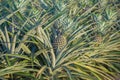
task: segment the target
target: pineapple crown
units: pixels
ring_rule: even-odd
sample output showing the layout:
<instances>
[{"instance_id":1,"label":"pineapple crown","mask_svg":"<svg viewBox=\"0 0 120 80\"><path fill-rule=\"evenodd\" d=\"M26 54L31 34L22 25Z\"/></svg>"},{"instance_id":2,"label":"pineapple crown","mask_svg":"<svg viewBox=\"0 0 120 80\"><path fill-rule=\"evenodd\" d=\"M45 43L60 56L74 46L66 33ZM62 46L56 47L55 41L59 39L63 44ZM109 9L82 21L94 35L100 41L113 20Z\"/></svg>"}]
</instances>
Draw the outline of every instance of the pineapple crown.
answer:
<instances>
[{"instance_id":1,"label":"pineapple crown","mask_svg":"<svg viewBox=\"0 0 120 80\"><path fill-rule=\"evenodd\" d=\"M57 35L62 35L63 34L61 30L57 29L56 30Z\"/></svg>"}]
</instances>

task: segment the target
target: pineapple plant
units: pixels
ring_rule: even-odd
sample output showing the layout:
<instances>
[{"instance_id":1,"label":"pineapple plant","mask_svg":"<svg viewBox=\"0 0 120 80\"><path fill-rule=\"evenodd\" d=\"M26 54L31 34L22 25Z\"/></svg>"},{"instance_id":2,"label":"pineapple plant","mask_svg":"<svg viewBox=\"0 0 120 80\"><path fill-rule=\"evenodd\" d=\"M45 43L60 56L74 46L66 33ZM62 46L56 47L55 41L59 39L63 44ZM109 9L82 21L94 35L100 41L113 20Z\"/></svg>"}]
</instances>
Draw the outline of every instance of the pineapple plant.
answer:
<instances>
[{"instance_id":1,"label":"pineapple plant","mask_svg":"<svg viewBox=\"0 0 120 80\"><path fill-rule=\"evenodd\" d=\"M1 11L0 18L0 40L2 48L0 48L1 53L0 56L0 77L3 78L7 75L10 75L9 79L17 80L18 76L20 80L105 80L114 80L115 77L117 77L116 74L120 73L119 63L120 57L120 32L119 27L120 25L117 10L119 10L117 6L119 1L117 0L106 0L105 2L102 0L12 0L14 1L6 0L1 0L0 7L0 13ZM57 26L56 35L53 35L56 28L52 25L59 20L60 23L56 23ZM6 31L8 27L12 27L12 31ZM101 35L97 34L93 34L99 32L103 34ZM24 34L19 38L20 33ZM17 27L17 31L13 30ZM55 36L55 38L51 38L51 36ZM96 30L93 30L93 25ZM4 29L5 25L7 28ZM63 35L68 34L65 36Z\"/></svg>"}]
</instances>

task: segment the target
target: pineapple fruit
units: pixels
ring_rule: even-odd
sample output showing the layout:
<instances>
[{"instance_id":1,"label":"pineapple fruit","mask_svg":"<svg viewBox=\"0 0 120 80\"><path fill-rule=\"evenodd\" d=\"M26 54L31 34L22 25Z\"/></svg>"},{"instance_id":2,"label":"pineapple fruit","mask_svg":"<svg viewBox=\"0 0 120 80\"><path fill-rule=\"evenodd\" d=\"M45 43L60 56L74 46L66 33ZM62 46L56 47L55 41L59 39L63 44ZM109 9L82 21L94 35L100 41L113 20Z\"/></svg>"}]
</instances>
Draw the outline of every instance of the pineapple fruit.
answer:
<instances>
[{"instance_id":1,"label":"pineapple fruit","mask_svg":"<svg viewBox=\"0 0 120 80\"><path fill-rule=\"evenodd\" d=\"M58 31L58 34L56 38L54 39L53 44L53 48L55 52L58 51L62 50L62 48L66 45L67 41L65 35L64 37L60 31Z\"/></svg>"}]
</instances>

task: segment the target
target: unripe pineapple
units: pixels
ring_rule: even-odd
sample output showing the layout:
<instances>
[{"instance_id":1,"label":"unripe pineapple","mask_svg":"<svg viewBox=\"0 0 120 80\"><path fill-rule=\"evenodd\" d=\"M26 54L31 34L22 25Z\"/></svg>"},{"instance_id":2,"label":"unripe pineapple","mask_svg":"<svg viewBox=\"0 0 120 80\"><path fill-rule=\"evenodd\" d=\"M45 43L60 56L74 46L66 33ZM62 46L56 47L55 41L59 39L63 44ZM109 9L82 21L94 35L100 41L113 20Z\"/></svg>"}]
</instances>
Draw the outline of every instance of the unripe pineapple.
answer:
<instances>
[{"instance_id":1,"label":"unripe pineapple","mask_svg":"<svg viewBox=\"0 0 120 80\"><path fill-rule=\"evenodd\" d=\"M103 40L101 35L99 34L100 35L96 35L95 38L96 43L95 46L97 47L101 44Z\"/></svg>"},{"instance_id":2,"label":"unripe pineapple","mask_svg":"<svg viewBox=\"0 0 120 80\"><path fill-rule=\"evenodd\" d=\"M58 30L58 34L57 36L54 40L53 43L53 47L55 51L58 50L60 51L66 44L67 42L66 37L62 35L63 34L59 31Z\"/></svg>"}]
</instances>

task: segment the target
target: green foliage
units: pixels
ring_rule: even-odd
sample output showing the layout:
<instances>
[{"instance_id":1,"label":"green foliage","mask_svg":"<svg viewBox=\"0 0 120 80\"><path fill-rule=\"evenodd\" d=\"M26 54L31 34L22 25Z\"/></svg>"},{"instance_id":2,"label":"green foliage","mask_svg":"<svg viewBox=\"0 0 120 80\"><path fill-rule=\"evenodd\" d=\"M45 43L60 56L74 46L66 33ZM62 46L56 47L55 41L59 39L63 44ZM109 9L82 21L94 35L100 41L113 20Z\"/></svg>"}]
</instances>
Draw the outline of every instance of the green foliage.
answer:
<instances>
[{"instance_id":1,"label":"green foliage","mask_svg":"<svg viewBox=\"0 0 120 80\"><path fill-rule=\"evenodd\" d=\"M120 73L120 61L119 63L120 57L120 19L119 13L120 11L119 7L120 1L118 0L105 0L107 1L99 0L11 0L13 1L7 0L0 0L0 58L0 79L23 80L116 80L114 79L120 76L116 76ZM60 30L67 40L67 44L60 50L54 51L52 42L53 43L55 39L58 35L57 30Z\"/></svg>"}]
</instances>

